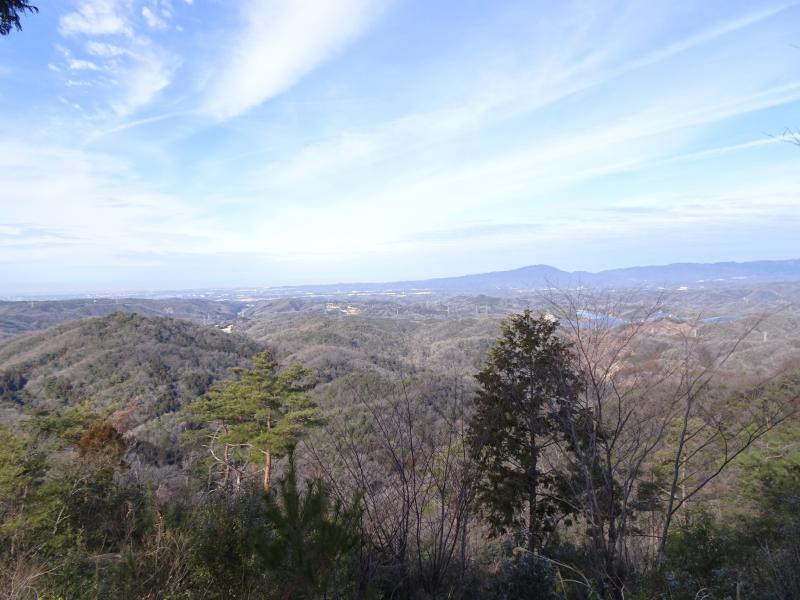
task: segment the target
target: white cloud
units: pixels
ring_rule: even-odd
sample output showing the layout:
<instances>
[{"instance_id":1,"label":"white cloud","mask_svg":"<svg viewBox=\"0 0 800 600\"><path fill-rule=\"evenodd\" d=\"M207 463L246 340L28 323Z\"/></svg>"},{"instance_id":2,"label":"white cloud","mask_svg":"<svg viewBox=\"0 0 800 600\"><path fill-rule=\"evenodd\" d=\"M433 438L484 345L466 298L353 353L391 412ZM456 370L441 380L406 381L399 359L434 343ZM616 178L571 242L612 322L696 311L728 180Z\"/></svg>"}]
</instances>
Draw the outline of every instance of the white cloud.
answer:
<instances>
[{"instance_id":1,"label":"white cloud","mask_svg":"<svg viewBox=\"0 0 800 600\"><path fill-rule=\"evenodd\" d=\"M73 77L65 82L68 87L77 88L92 87L96 113L108 115L109 109L118 117L126 117L148 104L171 82L174 72L180 65L180 60L148 37L136 31L134 16L135 3L130 0L86 0L75 11L62 16L59 31L67 38L79 34L88 38L80 44L71 44L69 48L56 45ZM170 2L158 1L141 8L141 14L151 28L163 29L170 14ZM102 77L96 76L99 71L104 72ZM82 78L77 76L76 72L83 72ZM83 52L85 57L78 57Z\"/></svg>"},{"instance_id":2,"label":"white cloud","mask_svg":"<svg viewBox=\"0 0 800 600\"><path fill-rule=\"evenodd\" d=\"M1 220L5 225L5 241L0 236L0 264L9 263L32 254L50 252L46 247L20 247L20 230L8 224L25 224L27 232L59 232L58 244L70 244L69 254L59 254L59 260L100 260L109 259L117 253L154 251L163 252L189 252L201 250L211 229L204 226L190 204L170 195L151 190L136 181L136 177L125 163L103 154L89 153L60 146L46 146L15 142L0 143L0 172L6 185L0 191L0 205L4 208Z\"/></svg>"},{"instance_id":3,"label":"white cloud","mask_svg":"<svg viewBox=\"0 0 800 600\"><path fill-rule=\"evenodd\" d=\"M738 31L770 18L795 5L796 1L756 11L737 18L722 22L708 29L703 30L697 33L637 59L625 67L626 71L649 66L666 59L718 38Z\"/></svg>"},{"instance_id":4,"label":"white cloud","mask_svg":"<svg viewBox=\"0 0 800 600\"><path fill-rule=\"evenodd\" d=\"M78 111L82 110L82 108L79 104L71 102L62 96L59 96L59 101L63 104L70 107L71 108Z\"/></svg>"},{"instance_id":5,"label":"white cloud","mask_svg":"<svg viewBox=\"0 0 800 600\"><path fill-rule=\"evenodd\" d=\"M254 173L254 180L267 185L296 185L314 179L365 168L401 157L414 156L419 150L453 141L463 134L478 130L494 121L536 112L578 93L586 93L645 66L651 67L676 55L756 24L785 10L788 5L781 5L709 26L640 57L625 45L633 42L629 39L617 40L619 53L594 53L579 36L573 44L556 42L531 63L509 73L493 86L490 95L483 89L460 104L427 112L414 113L374 125L369 129L343 132L333 138L312 142L293 156L288 156ZM596 174L626 170L642 163L647 155L616 161L606 152L611 145L707 123L800 99L798 83L766 89L754 83L751 87L760 90L753 95L746 83L739 82L729 88L723 102L703 87L694 86L688 78L684 98L666 93L657 104L650 107L643 98L644 106L637 112L599 123L595 131L580 131L544 141L540 139L517 150L517 157L503 152L496 163L511 162L514 169L528 172L532 167L548 179L556 172L561 176L574 168L574 157L581 155L604 165ZM478 82L487 66L476 64L473 72ZM576 178L586 178L591 169L576 172Z\"/></svg>"},{"instance_id":6,"label":"white cloud","mask_svg":"<svg viewBox=\"0 0 800 600\"><path fill-rule=\"evenodd\" d=\"M220 119L236 116L287 90L343 50L375 20L377 0L245 0L197 3L205 11L224 5L232 12L223 19L183 18L190 0L69 0L76 8L61 20L62 49L47 79L61 83L49 96L59 121L27 128L41 139L0 148L0 207L0 266L25 265L33 254L92 267L156 256L166 264L180 254L210 257L231 252L271 255L296 267L306 260L309 279L318 279L329 264L331 276L347 261L360 266L369 255L387 268L412 256L433 257L451 271L453 259L496 261L500 250L516 253L572 247L600 256L589 240L624 235L649 241L659 233L726 226L746 233L752 224L767 232L778 223L797 223L797 164L783 164L773 172L763 166L781 162L777 140L758 135L782 131L789 108L767 114L768 109L800 100L800 81L794 77L800 56L773 28L781 21L772 9L720 23L685 18L689 6L599 11L584 33L576 32L584 17L558 8L519 24L522 38L506 37L507 23L481 23L481 36L454 26L445 43L436 36L445 19L418 31L421 47L407 53L400 35L367 42L381 63L357 46L359 70L325 69L337 85L312 98L299 85L285 114L264 111L215 129L214 143L193 143L208 124L184 116L188 106ZM198 99L183 85L162 96L180 64L182 52L189 73L209 77ZM227 39L208 39L241 11L241 24ZM131 160L131 167L108 165L102 151ZM47 139L87 150L46 149ZM174 33L183 24L189 35ZM62 269L50 266L43 277ZM197 51L202 40L209 55Z\"/></svg>"},{"instance_id":7,"label":"white cloud","mask_svg":"<svg viewBox=\"0 0 800 600\"><path fill-rule=\"evenodd\" d=\"M154 53L149 52L146 54L138 56L134 66L125 72L124 79L124 93L116 100L112 102L112 107L119 116L127 116L139 108L150 103L157 94L169 85L174 71L178 63L168 61Z\"/></svg>"},{"instance_id":8,"label":"white cloud","mask_svg":"<svg viewBox=\"0 0 800 600\"><path fill-rule=\"evenodd\" d=\"M131 30L122 13L119 0L84 0L77 10L62 16L59 23L59 30L64 35L84 34L89 35L97 35L130 34Z\"/></svg>"},{"instance_id":9,"label":"white cloud","mask_svg":"<svg viewBox=\"0 0 800 600\"><path fill-rule=\"evenodd\" d=\"M167 27L167 23L165 19L157 15L149 6L143 6L141 12L142 16L145 20L147 24L151 29L160 30L165 30Z\"/></svg>"},{"instance_id":10,"label":"white cloud","mask_svg":"<svg viewBox=\"0 0 800 600\"><path fill-rule=\"evenodd\" d=\"M89 41L86 45L86 49L89 54L100 57L114 57L126 54L126 50L124 48L112 44L94 41Z\"/></svg>"},{"instance_id":11,"label":"white cloud","mask_svg":"<svg viewBox=\"0 0 800 600\"><path fill-rule=\"evenodd\" d=\"M499 105L492 97L454 108L410 115L380 124L372 130L366 131L343 132L334 139L315 143L304 148L296 155L263 169L256 177L272 184L294 185L312 179L356 169L368 168L378 163L420 153L426 149L449 142L452 138L469 130L478 128L488 113Z\"/></svg>"},{"instance_id":12,"label":"white cloud","mask_svg":"<svg viewBox=\"0 0 800 600\"><path fill-rule=\"evenodd\" d=\"M222 119L236 116L287 90L306 74L328 59L364 30L374 16L377 8L375 0L249 0L241 15L246 28L232 43L232 49L208 80L208 90L203 110L208 114Z\"/></svg>"},{"instance_id":13,"label":"white cloud","mask_svg":"<svg viewBox=\"0 0 800 600\"><path fill-rule=\"evenodd\" d=\"M87 60L73 59L68 59L68 66L70 70L85 70L96 71L101 70L99 66L93 62Z\"/></svg>"}]
</instances>

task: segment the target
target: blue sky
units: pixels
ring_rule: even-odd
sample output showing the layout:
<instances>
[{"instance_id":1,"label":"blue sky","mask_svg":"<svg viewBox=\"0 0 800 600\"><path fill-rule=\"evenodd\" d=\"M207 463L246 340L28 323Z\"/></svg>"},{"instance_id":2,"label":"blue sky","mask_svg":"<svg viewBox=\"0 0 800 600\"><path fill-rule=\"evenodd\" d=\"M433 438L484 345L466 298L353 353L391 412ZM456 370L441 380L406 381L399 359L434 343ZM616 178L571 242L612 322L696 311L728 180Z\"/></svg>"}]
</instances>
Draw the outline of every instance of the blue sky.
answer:
<instances>
[{"instance_id":1,"label":"blue sky","mask_svg":"<svg viewBox=\"0 0 800 600\"><path fill-rule=\"evenodd\" d=\"M373 0L39 0L41 14L24 18L24 30L0 41L0 294L395 280L498 270L539 263L586 270L673 262L797 258L800 254L800 149L781 139L787 128L800 128L800 3L758 0L523 2Z\"/></svg>"}]
</instances>

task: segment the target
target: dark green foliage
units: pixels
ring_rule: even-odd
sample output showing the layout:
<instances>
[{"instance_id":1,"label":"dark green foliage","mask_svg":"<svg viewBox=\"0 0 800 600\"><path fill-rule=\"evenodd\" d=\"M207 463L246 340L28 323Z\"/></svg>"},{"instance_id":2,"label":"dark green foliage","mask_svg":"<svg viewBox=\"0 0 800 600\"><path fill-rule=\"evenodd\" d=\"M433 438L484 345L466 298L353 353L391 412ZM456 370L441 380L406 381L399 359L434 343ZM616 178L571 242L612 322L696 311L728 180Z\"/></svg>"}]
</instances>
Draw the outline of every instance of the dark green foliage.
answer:
<instances>
[{"instance_id":1,"label":"dark green foliage","mask_svg":"<svg viewBox=\"0 0 800 600\"><path fill-rule=\"evenodd\" d=\"M528 545L531 550L541 547L544 533L551 531L557 522L567 511L567 506L559 500L560 491L559 478L544 462L543 452L562 438L560 416L566 404L574 401L578 379L568 345L557 335L558 322L545 317L536 318L527 310L521 314L512 316L502 324L502 335L489 353L486 366L476 375L480 386L475 402L475 410L470 422L470 443L483 471L483 479L478 492L478 501L492 529L498 534L527 522L529 536Z\"/></svg>"},{"instance_id":2,"label":"dark green foliage","mask_svg":"<svg viewBox=\"0 0 800 600\"><path fill-rule=\"evenodd\" d=\"M8 35L14 28L18 31L22 31L21 21L20 17L27 12L32 13L38 12L38 8L30 3L28 0L0 0L0 35Z\"/></svg>"},{"instance_id":3,"label":"dark green foliage","mask_svg":"<svg viewBox=\"0 0 800 600\"><path fill-rule=\"evenodd\" d=\"M213 599L242 598L292 598L305 599L334 597L350 585L347 569L359 540L358 527L360 512L358 500L347 506L332 499L321 480L307 480L304 486L298 485L294 463L290 460L287 472L277 486L277 494L266 494L256 486L248 486L236 495L212 495L193 511L184 525L188 533L187 542L192 551L187 563L185 585L188 590L202 590L205 598Z\"/></svg>"},{"instance_id":4,"label":"dark green foliage","mask_svg":"<svg viewBox=\"0 0 800 600\"><path fill-rule=\"evenodd\" d=\"M286 598L309 599L326 597L332 590L349 584L344 570L359 542L358 528L361 514L360 501L356 497L348 507L331 498L322 479L307 479L304 490L299 489L294 461L290 456L288 468L284 477L279 483L277 500L270 502L267 512L268 520L273 528L274 536L266 545L267 564L280 580L281 596Z\"/></svg>"},{"instance_id":5,"label":"dark green foliage","mask_svg":"<svg viewBox=\"0 0 800 600\"><path fill-rule=\"evenodd\" d=\"M213 376L208 373L192 373L181 378L181 384L190 396L200 397L206 393L213 382Z\"/></svg>"},{"instance_id":6,"label":"dark green foliage","mask_svg":"<svg viewBox=\"0 0 800 600\"><path fill-rule=\"evenodd\" d=\"M524 552L502 562L498 570L489 580L482 590L480 597L486 600L559 600L565 597L556 591L557 579L555 571L551 563L545 558Z\"/></svg>"},{"instance_id":7,"label":"dark green foliage","mask_svg":"<svg viewBox=\"0 0 800 600\"><path fill-rule=\"evenodd\" d=\"M186 525L189 537L188 542L192 552L187 558L187 586L191 589L204 590L208 599L245 598L259 598L259 592L271 587L271 579L267 571L266 553L268 545L274 537L273 529L266 517L270 500L258 486L248 486L242 493L234 495L216 494L210 496L190 514Z\"/></svg>"},{"instance_id":8,"label":"dark green foliage","mask_svg":"<svg viewBox=\"0 0 800 600\"><path fill-rule=\"evenodd\" d=\"M771 460L758 471L755 478L758 482L751 493L756 496L758 512L741 520L739 531L744 540L736 540L746 547L732 556L739 558L744 568L748 597L786 599L800 598L800 464L798 460L800 453L797 449L789 460ZM797 426L789 429L797 432Z\"/></svg>"},{"instance_id":9,"label":"dark green foliage","mask_svg":"<svg viewBox=\"0 0 800 600\"><path fill-rule=\"evenodd\" d=\"M21 441L4 433L6 444L0 448L0 544L11 552L0 557L0 582L34 589L46 591L53 598L125 599L198 598L226 600L236 598L264 599L346 597L352 581L349 570L360 540L359 528L360 510L358 498L345 505L331 498L325 485L317 479L299 483L292 460L276 494L266 494L256 485L245 485L234 495L214 493L197 498L184 494L165 497L124 477L124 469L110 461L82 459L65 470L52 464L49 478L32 470ZM104 424L98 424L85 436L91 453L104 452L116 443L116 435ZM41 571L35 584L21 581L15 562L24 559L32 574Z\"/></svg>"},{"instance_id":10,"label":"dark green foliage","mask_svg":"<svg viewBox=\"0 0 800 600\"><path fill-rule=\"evenodd\" d=\"M18 509L25 494L32 481L41 473L41 459L34 453L30 452L26 440L8 428L0 426L0 541L12 532L7 531L7 519L14 515Z\"/></svg>"},{"instance_id":11,"label":"dark green foliage","mask_svg":"<svg viewBox=\"0 0 800 600\"><path fill-rule=\"evenodd\" d=\"M22 397L21 393L27 383L27 379L21 371L17 370L11 370L9 371L0 373L0 401L14 402L22 405Z\"/></svg>"},{"instance_id":12,"label":"dark green foliage","mask_svg":"<svg viewBox=\"0 0 800 600\"><path fill-rule=\"evenodd\" d=\"M61 412L42 409L32 411L32 418L28 424L28 428L34 438L45 439L55 448L59 448L76 445L90 424L97 420L97 414L93 412L88 403L82 403L66 408Z\"/></svg>"},{"instance_id":13,"label":"dark green foliage","mask_svg":"<svg viewBox=\"0 0 800 600\"><path fill-rule=\"evenodd\" d=\"M290 454L309 429L321 423L320 411L307 393L310 386L306 371L297 364L281 371L268 350L254 356L251 368L234 369L237 379L224 381L210 391L207 396L194 402L188 409L193 419L219 424L218 441L225 446L224 456L228 456L228 448L235 448L235 454L224 465L223 485L227 483L229 471L234 462L264 463L264 488L269 490L273 457L280 457Z\"/></svg>"},{"instance_id":14,"label":"dark green foliage","mask_svg":"<svg viewBox=\"0 0 800 600\"><path fill-rule=\"evenodd\" d=\"M727 596L734 597L738 578L736 570L730 567L735 564L739 548L734 532L719 523L709 514L704 513L699 515L689 523L678 527L670 538L663 562L660 567L665 589L670 598L677 600L692 600L700 590L706 590L715 597L723 598Z\"/></svg>"},{"instance_id":15,"label":"dark green foliage","mask_svg":"<svg viewBox=\"0 0 800 600\"><path fill-rule=\"evenodd\" d=\"M677 526L670 537L663 560L656 571L650 574L649 590L669 598L693 600L701 590L711 598L735 597L738 587L739 597L758 600L791 600L800 597L800 466L781 467L779 460L777 465L765 465L751 475L753 482L749 495L756 509L743 514L734 507L719 517L705 510L691 515L688 521Z\"/></svg>"}]
</instances>

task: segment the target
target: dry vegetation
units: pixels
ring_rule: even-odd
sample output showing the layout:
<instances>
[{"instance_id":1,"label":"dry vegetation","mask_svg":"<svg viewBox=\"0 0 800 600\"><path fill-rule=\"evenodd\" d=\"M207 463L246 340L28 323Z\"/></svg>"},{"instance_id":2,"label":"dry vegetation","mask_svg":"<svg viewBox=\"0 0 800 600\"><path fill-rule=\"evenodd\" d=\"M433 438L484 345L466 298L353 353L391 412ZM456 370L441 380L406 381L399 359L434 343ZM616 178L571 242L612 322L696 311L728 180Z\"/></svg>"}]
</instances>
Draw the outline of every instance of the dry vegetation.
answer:
<instances>
[{"instance_id":1,"label":"dry vegetation","mask_svg":"<svg viewBox=\"0 0 800 600\"><path fill-rule=\"evenodd\" d=\"M78 597L89 585L93 597L201 597L453 598L457 597L612 598L722 598L738 592L754 598L793 598L799 582L786 574L799 566L795 536L800 514L791 499L800 488L800 451L795 413L800 385L800 317L796 308L797 284L662 295L650 292L620 294L550 293L532 298L448 297L421 301L283 300L220 308L218 326L124 312L75 321L8 339L0 348L0 432L8 440L0 451L0 541L11 550L1 565L4 585L22 599L47 589L52 597ZM559 474L559 517L532 554L525 552L525 526L494 537L476 495L483 474L468 434L478 384L475 377L497 339L502 318L525 308L560 319L559 335L571 346L583 386L571 411L558 413L560 433L541 456L549 472ZM266 346L283 365L302 363L310 400L323 408L324 424L299 435L291 471L286 458L275 462L278 487L265 497L259 488L264 466L242 449L273 443L276 433L259 432L259 421L186 411ZM76 307L68 302L60 315L54 303L45 307L55 321L69 321ZM222 475L230 465L239 474L235 491ZM324 530L330 537L327 553L312 541ZM293 522L306 533L295 539L283 529ZM315 481L306 489L291 477Z\"/></svg>"}]
</instances>

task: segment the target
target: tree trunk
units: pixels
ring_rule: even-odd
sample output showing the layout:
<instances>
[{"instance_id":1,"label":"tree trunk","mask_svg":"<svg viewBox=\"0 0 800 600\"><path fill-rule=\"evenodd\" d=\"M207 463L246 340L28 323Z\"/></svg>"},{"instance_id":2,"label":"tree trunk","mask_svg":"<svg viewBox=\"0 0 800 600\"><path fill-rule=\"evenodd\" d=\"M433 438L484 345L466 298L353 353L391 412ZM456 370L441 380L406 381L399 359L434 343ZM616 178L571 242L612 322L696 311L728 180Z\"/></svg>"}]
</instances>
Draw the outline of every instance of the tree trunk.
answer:
<instances>
[{"instance_id":1,"label":"tree trunk","mask_svg":"<svg viewBox=\"0 0 800 600\"><path fill-rule=\"evenodd\" d=\"M224 443L224 448L223 458L225 466L223 478L221 486L223 489L227 487L229 479L230 473L230 464L229 459L230 451L230 447L228 443Z\"/></svg>"},{"instance_id":2,"label":"tree trunk","mask_svg":"<svg viewBox=\"0 0 800 600\"><path fill-rule=\"evenodd\" d=\"M669 491L669 496L664 513L664 521L658 547L657 556L659 563L663 558L668 537L670 527L675 511L675 506L676 498L681 480L681 470L683 466L684 458L684 450L686 445L690 418L692 414L693 404L693 398L690 394L686 401L686 407L682 419L682 427L678 440L674 458L672 461L672 479Z\"/></svg>"},{"instance_id":3,"label":"tree trunk","mask_svg":"<svg viewBox=\"0 0 800 600\"><path fill-rule=\"evenodd\" d=\"M684 459L681 463L680 475L681 479L680 492L681 504L685 504L687 495L686 488L686 462ZM689 519L689 515L687 511L683 511L683 523L688 525Z\"/></svg>"},{"instance_id":4,"label":"tree trunk","mask_svg":"<svg viewBox=\"0 0 800 600\"><path fill-rule=\"evenodd\" d=\"M265 492L269 493L271 489L272 460L272 454L268 447L264 452L265 454L265 458L263 482L263 488ZM271 432L271 416L267 416L267 430Z\"/></svg>"},{"instance_id":5,"label":"tree trunk","mask_svg":"<svg viewBox=\"0 0 800 600\"><path fill-rule=\"evenodd\" d=\"M537 503L538 479L538 450L536 437L533 433L531 436L531 457L532 463L529 475L529 498L528 549L531 553L535 553L539 548L539 541L540 526L537 515L538 510Z\"/></svg>"},{"instance_id":6,"label":"tree trunk","mask_svg":"<svg viewBox=\"0 0 800 600\"><path fill-rule=\"evenodd\" d=\"M265 492L269 492L271 488L272 457L270 450L266 450L264 454L265 454L265 461L263 481L263 488Z\"/></svg>"}]
</instances>

